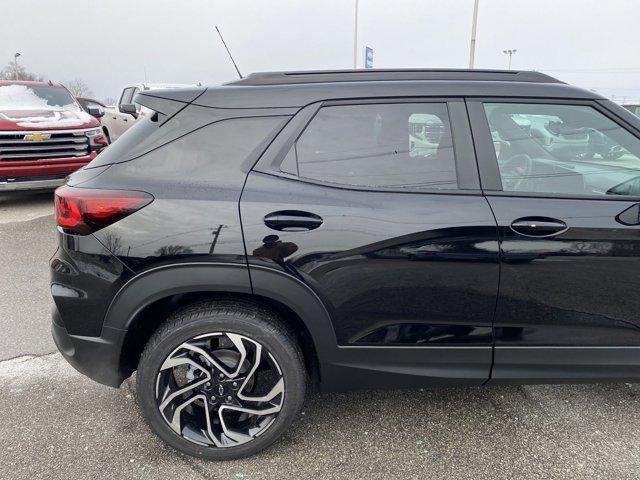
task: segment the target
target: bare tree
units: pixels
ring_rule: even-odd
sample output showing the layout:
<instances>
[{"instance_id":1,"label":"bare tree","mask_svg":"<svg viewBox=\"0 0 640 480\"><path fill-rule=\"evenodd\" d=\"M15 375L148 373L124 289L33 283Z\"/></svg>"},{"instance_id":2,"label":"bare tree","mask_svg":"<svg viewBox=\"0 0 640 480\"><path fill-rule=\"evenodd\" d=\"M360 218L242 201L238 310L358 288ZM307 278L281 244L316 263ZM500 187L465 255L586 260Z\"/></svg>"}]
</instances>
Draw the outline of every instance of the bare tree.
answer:
<instances>
[{"instance_id":1,"label":"bare tree","mask_svg":"<svg viewBox=\"0 0 640 480\"><path fill-rule=\"evenodd\" d=\"M74 95L78 97L90 97L94 94L82 79L77 78L75 79L64 82L64 84L70 92Z\"/></svg>"},{"instance_id":2,"label":"bare tree","mask_svg":"<svg viewBox=\"0 0 640 480\"><path fill-rule=\"evenodd\" d=\"M118 236L111 234L106 234L104 243L103 250L117 256L119 255L122 249L122 239Z\"/></svg>"},{"instance_id":3,"label":"bare tree","mask_svg":"<svg viewBox=\"0 0 640 480\"><path fill-rule=\"evenodd\" d=\"M103 103L106 105L116 105L118 101L116 98L112 97L107 97L103 99Z\"/></svg>"},{"instance_id":4,"label":"bare tree","mask_svg":"<svg viewBox=\"0 0 640 480\"><path fill-rule=\"evenodd\" d=\"M44 79L42 76L34 74L30 72L26 71L25 67L20 64L16 61L12 61L0 71L0 80L16 80L39 81L43 81Z\"/></svg>"},{"instance_id":5,"label":"bare tree","mask_svg":"<svg viewBox=\"0 0 640 480\"><path fill-rule=\"evenodd\" d=\"M165 246L162 246L154 253L158 256L169 256L185 254L190 254L194 252L191 248L179 245L169 245Z\"/></svg>"}]
</instances>

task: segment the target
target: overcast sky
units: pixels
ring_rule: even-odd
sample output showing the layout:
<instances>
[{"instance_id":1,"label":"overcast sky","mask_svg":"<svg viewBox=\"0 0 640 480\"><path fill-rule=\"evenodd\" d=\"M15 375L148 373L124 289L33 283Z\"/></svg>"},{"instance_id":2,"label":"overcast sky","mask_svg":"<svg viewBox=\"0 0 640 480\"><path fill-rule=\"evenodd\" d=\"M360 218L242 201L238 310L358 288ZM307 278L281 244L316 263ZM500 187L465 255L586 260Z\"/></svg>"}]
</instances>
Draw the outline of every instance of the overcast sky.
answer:
<instances>
[{"instance_id":1,"label":"overcast sky","mask_svg":"<svg viewBox=\"0 0 640 480\"><path fill-rule=\"evenodd\" d=\"M16 51L21 53L20 62L29 70L57 81L81 77L99 99L118 96L123 85L145 81L158 82L217 84L235 78L236 74L212 26L218 24L243 73L274 70L351 68L353 55L354 0L128 0L2 0L3 7L0 16L0 65L8 63ZM640 98L640 0L480 0L476 56L476 68L507 68L507 58L503 49L518 49L513 58L513 68L541 70L568 82L619 98ZM468 67L468 62L473 0L360 0L358 56L361 65L364 44L374 48L374 66L380 68L403 67Z\"/></svg>"}]
</instances>

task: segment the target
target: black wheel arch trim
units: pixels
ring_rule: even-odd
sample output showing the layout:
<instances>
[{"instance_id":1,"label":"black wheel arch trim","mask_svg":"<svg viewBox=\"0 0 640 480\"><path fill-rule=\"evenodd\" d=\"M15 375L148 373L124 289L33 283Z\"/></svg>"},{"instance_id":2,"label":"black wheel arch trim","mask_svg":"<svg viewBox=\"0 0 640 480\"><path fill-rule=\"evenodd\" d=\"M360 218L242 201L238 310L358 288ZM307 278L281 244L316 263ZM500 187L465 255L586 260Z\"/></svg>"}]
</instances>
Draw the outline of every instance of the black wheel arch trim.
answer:
<instances>
[{"instance_id":1,"label":"black wheel arch trim","mask_svg":"<svg viewBox=\"0 0 640 480\"><path fill-rule=\"evenodd\" d=\"M115 295L110 304L105 315L103 326L123 330L127 330L138 313L153 302L172 295L197 291L229 291L241 293L251 293L251 289L246 266L241 264L195 262L191 263L170 264L154 267L141 272L126 282ZM218 275L210 275L213 270Z\"/></svg>"},{"instance_id":2,"label":"black wheel arch trim","mask_svg":"<svg viewBox=\"0 0 640 480\"><path fill-rule=\"evenodd\" d=\"M214 292L251 294L270 299L285 305L298 315L310 333L320 364L337 350L337 341L330 315L319 297L310 287L300 280L283 272L267 267L251 265L251 279L249 279L249 267L245 264L210 262L194 262L158 266L142 272L128 281L113 298L105 316L102 328L117 329L126 332L138 314L146 307L158 300L175 294L208 291Z\"/></svg>"}]
</instances>

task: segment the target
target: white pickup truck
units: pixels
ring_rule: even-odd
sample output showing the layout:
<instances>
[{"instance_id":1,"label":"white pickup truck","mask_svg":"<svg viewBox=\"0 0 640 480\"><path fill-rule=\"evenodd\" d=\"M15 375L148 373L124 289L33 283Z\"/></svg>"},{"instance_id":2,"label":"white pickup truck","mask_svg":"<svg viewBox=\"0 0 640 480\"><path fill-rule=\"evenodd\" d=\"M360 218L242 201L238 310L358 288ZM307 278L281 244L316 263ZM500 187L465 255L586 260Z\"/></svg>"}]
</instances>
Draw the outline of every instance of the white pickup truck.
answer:
<instances>
[{"instance_id":1,"label":"white pickup truck","mask_svg":"<svg viewBox=\"0 0 640 480\"><path fill-rule=\"evenodd\" d=\"M128 86L123 89L118 102L117 106L109 106L105 109L105 113L101 120L103 130L110 143L114 142L140 118L150 114L151 110L133 102L133 97L140 91L168 88L181 88L194 86L195 85L180 84L140 83L135 85Z\"/></svg>"}]
</instances>

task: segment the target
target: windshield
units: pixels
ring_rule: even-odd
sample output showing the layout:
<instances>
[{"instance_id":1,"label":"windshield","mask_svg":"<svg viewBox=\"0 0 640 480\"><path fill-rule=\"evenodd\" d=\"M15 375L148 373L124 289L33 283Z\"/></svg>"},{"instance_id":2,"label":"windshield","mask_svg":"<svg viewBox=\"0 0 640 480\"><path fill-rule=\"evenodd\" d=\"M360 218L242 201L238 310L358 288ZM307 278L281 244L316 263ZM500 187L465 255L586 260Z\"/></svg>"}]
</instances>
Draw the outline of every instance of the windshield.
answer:
<instances>
[{"instance_id":1,"label":"windshield","mask_svg":"<svg viewBox=\"0 0 640 480\"><path fill-rule=\"evenodd\" d=\"M22 85L10 85L0 86L0 110L65 110L79 110L80 108L67 90L61 87Z\"/></svg>"}]
</instances>

